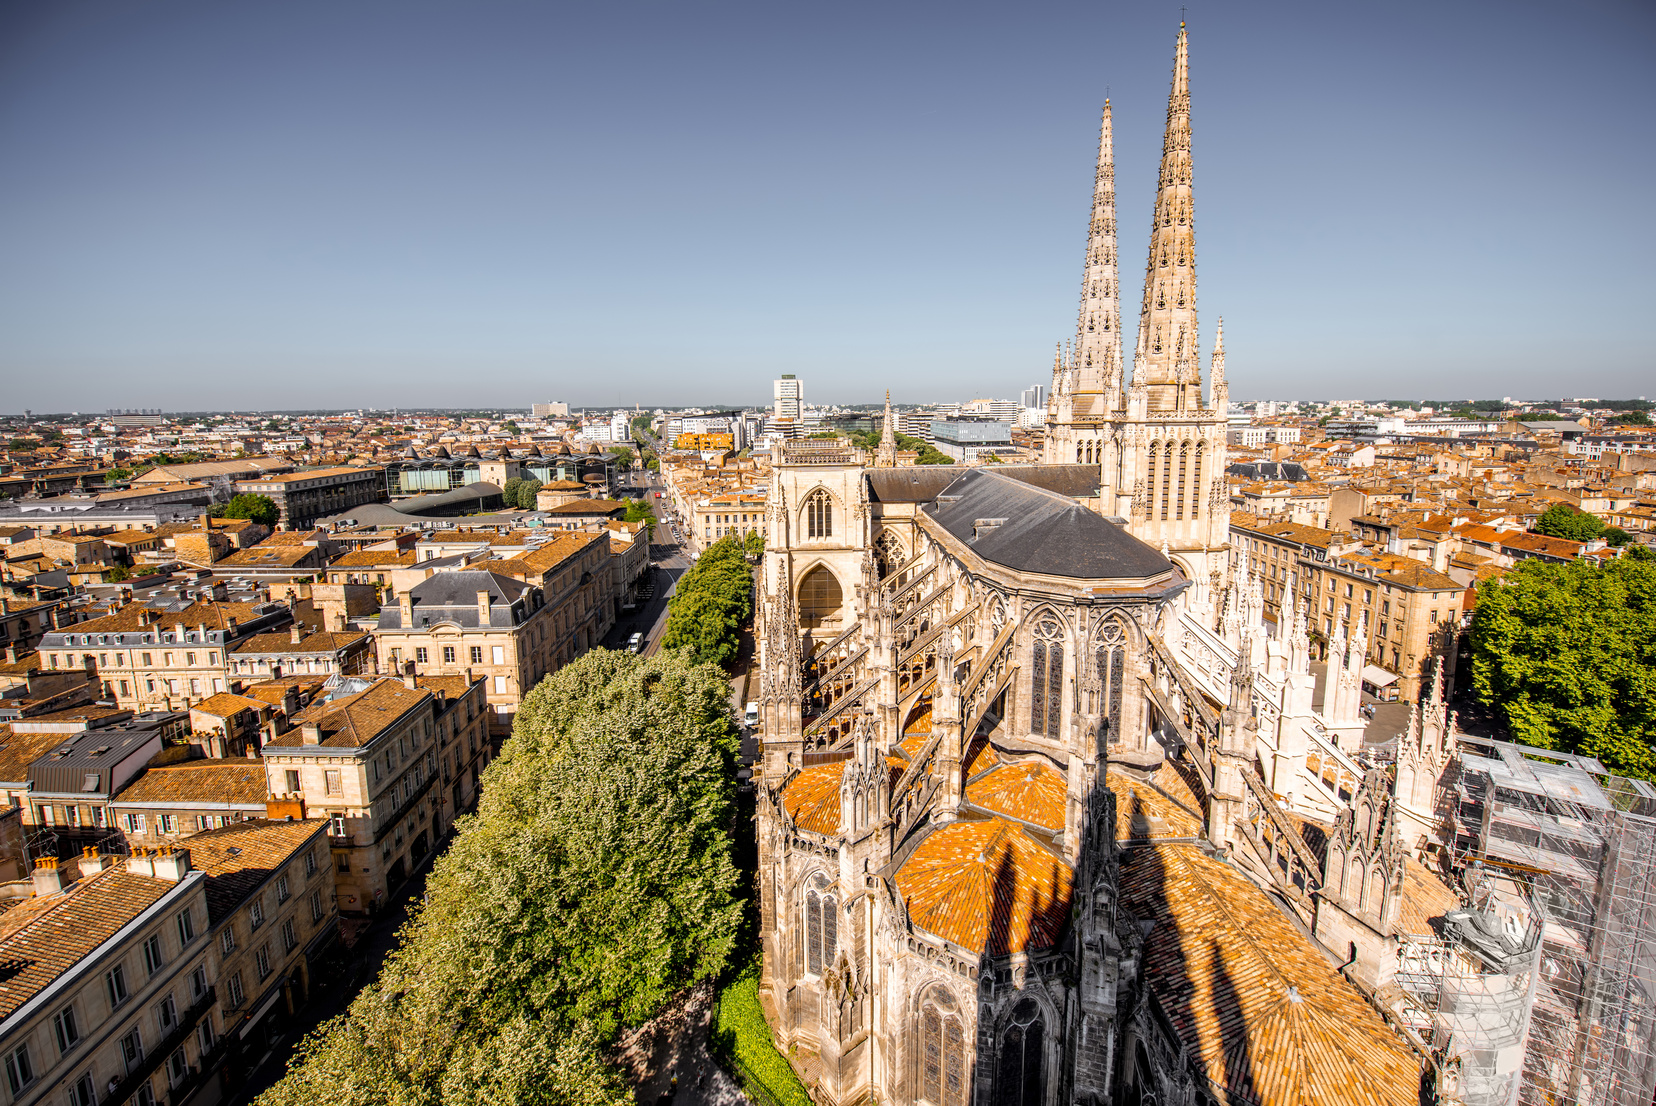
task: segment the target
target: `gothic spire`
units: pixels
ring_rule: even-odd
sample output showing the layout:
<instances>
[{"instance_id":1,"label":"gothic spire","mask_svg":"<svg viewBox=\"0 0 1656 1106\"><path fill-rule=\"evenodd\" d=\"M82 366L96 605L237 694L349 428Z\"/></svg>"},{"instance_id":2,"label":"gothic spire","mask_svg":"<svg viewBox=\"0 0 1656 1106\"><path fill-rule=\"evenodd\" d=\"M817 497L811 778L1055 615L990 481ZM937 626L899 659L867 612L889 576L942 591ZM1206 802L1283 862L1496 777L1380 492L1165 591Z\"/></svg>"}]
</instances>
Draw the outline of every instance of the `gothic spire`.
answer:
<instances>
[{"instance_id":1,"label":"gothic spire","mask_svg":"<svg viewBox=\"0 0 1656 1106\"><path fill-rule=\"evenodd\" d=\"M1200 367L1197 358L1197 322L1187 30L1181 22L1175 55L1157 197L1155 204L1140 319L1141 359L1135 364L1134 383L1142 381L1151 387L1151 410L1176 410L1200 406Z\"/></svg>"},{"instance_id":2,"label":"gothic spire","mask_svg":"<svg viewBox=\"0 0 1656 1106\"><path fill-rule=\"evenodd\" d=\"M1107 392L1106 410L1119 408L1120 373L1111 374L1111 367L1120 364L1120 318L1111 105L1107 99L1103 107L1092 209L1074 355L1078 392Z\"/></svg>"},{"instance_id":3,"label":"gothic spire","mask_svg":"<svg viewBox=\"0 0 1656 1106\"><path fill-rule=\"evenodd\" d=\"M1210 408L1223 415L1228 409L1228 382L1225 375L1225 358L1223 336L1223 320L1221 315L1218 321L1215 342L1211 355L1210 372Z\"/></svg>"},{"instance_id":4,"label":"gothic spire","mask_svg":"<svg viewBox=\"0 0 1656 1106\"><path fill-rule=\"evenodd\" d=\"M889 390L888 388L886 392L883 426L875 460L875 467L895 467L897 446Z\"/></svg>"}]
</instances>

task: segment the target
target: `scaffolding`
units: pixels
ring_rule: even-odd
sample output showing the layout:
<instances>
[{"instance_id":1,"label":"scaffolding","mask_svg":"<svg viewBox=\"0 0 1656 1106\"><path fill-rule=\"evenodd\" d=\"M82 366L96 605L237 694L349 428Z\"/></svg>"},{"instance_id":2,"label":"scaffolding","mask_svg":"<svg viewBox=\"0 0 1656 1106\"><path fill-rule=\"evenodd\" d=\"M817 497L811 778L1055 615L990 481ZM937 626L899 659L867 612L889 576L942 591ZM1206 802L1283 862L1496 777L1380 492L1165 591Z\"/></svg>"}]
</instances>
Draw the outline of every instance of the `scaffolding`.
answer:
<instances>
[{"instance_id":1,"label":"scaffolding","mask_svg":"<svg viewBox=\"0 0 1656 1106\"><path fill-rule=\"evenodd\" d=\"M1488 889L1490 911L1525 916L1537 937L1530 959L1516 956L1513 941L1482 948L1479 932L1462 928L1462 946L1481 967L1478 972L1443 971L1433 1016L1435 1042L1462 1063L1462 1093L1468 1103L1516 1102L1522 1106L1650 1106L1656 1099L1656 788L1612 775L1597 760L1461 736L1453 789L1451 862ZM1499 1082L1500 1055L1516 1058L1513 1013L1520 1013L1521 1074L1514 1085Z\"/></svg>"}]
</instances>

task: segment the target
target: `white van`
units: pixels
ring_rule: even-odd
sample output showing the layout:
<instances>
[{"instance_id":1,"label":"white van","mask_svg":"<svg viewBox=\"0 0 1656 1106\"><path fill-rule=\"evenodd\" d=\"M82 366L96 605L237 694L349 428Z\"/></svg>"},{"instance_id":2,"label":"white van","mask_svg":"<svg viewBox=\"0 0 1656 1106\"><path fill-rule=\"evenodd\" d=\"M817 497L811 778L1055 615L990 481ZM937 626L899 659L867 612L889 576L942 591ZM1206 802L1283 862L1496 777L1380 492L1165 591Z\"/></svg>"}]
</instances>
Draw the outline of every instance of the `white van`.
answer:
<instances>
[{"instance_id":1,"label":"white van","mask_svg":"<svg viewBox=\"0 0 1656 1106\"><path fill-rule=\"evenodd\" d=\"M750 701L746 705L743 721L744 725L751 728L757 725L759 721L759 704L755 701Z\"/></svg>"}]
</instances>

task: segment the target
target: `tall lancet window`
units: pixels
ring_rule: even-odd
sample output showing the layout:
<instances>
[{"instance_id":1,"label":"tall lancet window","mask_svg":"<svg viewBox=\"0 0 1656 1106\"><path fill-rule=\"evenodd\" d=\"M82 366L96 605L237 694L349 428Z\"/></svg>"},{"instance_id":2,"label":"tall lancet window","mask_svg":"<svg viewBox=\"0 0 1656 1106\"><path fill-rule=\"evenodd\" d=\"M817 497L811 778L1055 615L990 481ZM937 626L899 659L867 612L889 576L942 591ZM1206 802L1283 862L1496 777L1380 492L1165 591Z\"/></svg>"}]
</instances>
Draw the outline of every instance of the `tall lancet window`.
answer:
<instances>
[{"instance_id":1,"label":"tall lancet window","mask_svg":"<svg viewBox=\"0 0 1656 1106\"><path fill-rule=\"evenodd\" d=\"M803 506L807 538L824 538L832 536L833 501L826 490L819 488L806 496Z\"/></svg>"},{"instance_id":2,"label":"tall lancet window","mask_svg":"<svg viewBox=\"0 0 1656 1106\"><path fill-rule=\"evenodd\" d=\"M806 972L818 976L827 968L832 966L837 947L837 898L829 890L829 881L820 873L812 877L804 898L803 934L806 953Z\"/></svg>"},{"instance_id":3,"label":"tall lancet window","mask_svg":"<svg viewBox=\"0 0 1656 1106\"><path fill-rule=\"evenodd\" d=\"M1062 702L1063 656L1063 629L1056 620L1048 618L1037 624L1032 650L1031 715L1031 733L1056 739L1058 735Z\"/></svg>"},{"instance_id":4,"label":"tall lancet window","mask_svg":"<svg viewBox=\"0 0 1656 1106\"><path fill-rule=\"evenodd\" d=\"M1188 457L1190 449L1190 442L1186 441L1181 443L1178 460L1177 496L1175 507L1175 518L1182 521L1185 516L1186 488Z\"/></svg>"},{"instance_id":5,"label":"tall lancet window","mask_svg":"<svg viewBox=\"0 0 1656 1106\"><path fill-rule=\"evenodd\" d=\"M954 998L941 988L934 988L926 997L921 1006L920 1026L923 1100L931 1106L967 1106L967 1084L964 1034Z\"/></svg>"},{"instance_id":6,"label":"tall lancet window","mask_svg":"<svg viewBox=\"0 0 1656 1106\"><path fill-rule=\"evenodd\" d=\"M1024 997L1013 1009L1009 1022L1003 1030L995 1078L994 1106L1043 1106L1046 1099L1046 1075L1044 1059L1044 1020L1035 1001Z\"/></svg>"},{"instance_id":7,"label":"tall lancet window","mask_svg":"<svg viewBox=\"0 0 1656 1106\"><path fill-rule=\"evenodd\" d=\"M1190 518L1195 519L1201 517L1201 509L1203 502L1203 465L1205 454L1205 442L1198 442L1196 446L1192 472L1192 500Z\"/></svg>"},{"instance_id":8,"label":"tall lancet window","mask_svg":"<svg viewBox=\"0 0 1656 1106\"><path fill-rule=\"evenodd\" d=\"M1174 464L1174 443L1169 441L1164 443L1162 457L1159 520L1166 521L1169 517L1169 509L1171 498L1172 473Z\"/></svg>"},{"instance_id":9,"label":"tall lancet window","mask_svg":"<svg viewBox=\"0 0 1656 1106\"><path fill-rule=\"evenodd\" d=\"M1097 656L1099 683L1103 686L1107 741L1119 744L1123 693L1125 633L1120 623L1112 619L1104 623L1100 630L1100 645Z\"/></svg>"}]
</instances>

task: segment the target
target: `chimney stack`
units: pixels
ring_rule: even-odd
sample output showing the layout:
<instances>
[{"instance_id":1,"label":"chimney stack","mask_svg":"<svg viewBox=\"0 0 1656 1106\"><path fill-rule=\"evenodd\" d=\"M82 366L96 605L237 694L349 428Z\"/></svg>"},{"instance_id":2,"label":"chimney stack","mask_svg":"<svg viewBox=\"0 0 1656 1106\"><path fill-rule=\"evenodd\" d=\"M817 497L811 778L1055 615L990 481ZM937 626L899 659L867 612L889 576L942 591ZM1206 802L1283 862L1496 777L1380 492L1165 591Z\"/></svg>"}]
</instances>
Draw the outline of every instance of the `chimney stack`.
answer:
<instances>
[{"instance_id":1,"label":"chimney stack","mask_svg":"<svg viewBox=\"0 0 1656 1106\"><path fill-rule=\"evenodd\" d=\"M296 645L301 644L302 637L300 625L296 622L290 627L290 643Z\"/></svg>"},{"instance_id":2,"label":"chimney stack","mask_svg":"<svg viewBox=\"0 0 1656 1106\"><path fill-rule=\"evenodd\" d=\"M79 863L81 873L83 877L103 871L113 863L113 857L105 856L94 846L88 846L83 849L83 853Z\"/></svg>"},{"instance_id":3,"label":"chimney stack","mask_svg":"<svg viewBox=\"0 0 1656 1106\"><path fill-rule=\"evenodd\" d=\"M490 592L486 590L478 590L476 594L479 622L480 627L486 627L490 625L490 614L492 598Z\"/></svg>"},{"instance_id":4,"label":"chimney stack","mask_svg":"<svg viewBox=\"0 0 1656 1106\"><path fill-rule=\"evenodd\" d=\"M63 888L63 872L56 857L52 856L43 856L37 860L32 876L34 895L42 897L60 892Z\"/></svg>"},{"instance_id":5,"label":"chimney stack","mask_svg":"<svg viewBox=\"0 0 1656 1106\"><path fill-rule=\"evenodd\" d=\"M403 629L410 629L414 627L413 606L412 596L408 592L404 592L400 598L399 603Z\"/></svg>"},{"instance_id":6,"label":"chimney stack","mask_svg":"<svg viewBox=\"0 0 1656 1106\"><path fill-rule=\"evenodd\" d=\"M158 849L153 861L154 877L176 883L180 881L191 871L190 850L184 847L164 846Z\"/></svg>"},{"instance_id":7,"label":"chimney stack","mask_svg":"<svg viewBox=\"0 0 1656 1106\"><path fill-rule=\"evenodd\" d=\"M416 666L414 661L408 661L404 663L402 678L405 687L412 689L416 689Z\"/></svg>"},{"instance_id":8,"label":"chimney stack","mask_svg":"<svg viewBox=\"0 0 1656 1106\"><path fill-rule=\"evenodd\" d=\"M319 725L313 721L302 724L302 744L319 746L322 741L322 733Z\"/></svg>"}]
</instances>

